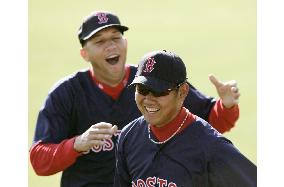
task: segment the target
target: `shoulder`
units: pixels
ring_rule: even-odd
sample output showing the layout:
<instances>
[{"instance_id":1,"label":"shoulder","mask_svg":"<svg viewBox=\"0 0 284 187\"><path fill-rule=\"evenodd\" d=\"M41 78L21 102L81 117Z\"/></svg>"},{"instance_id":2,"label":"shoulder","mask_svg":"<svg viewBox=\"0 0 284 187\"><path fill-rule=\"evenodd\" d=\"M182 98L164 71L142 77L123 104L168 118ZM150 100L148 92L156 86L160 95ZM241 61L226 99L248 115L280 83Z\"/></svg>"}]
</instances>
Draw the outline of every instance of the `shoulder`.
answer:
<instances>
[{"instance_id":1,"label":"shoulder","mask_svg":"<svg viewBox=\"0 0 284 187\"><path fill-rule=\"evenodd\" d=\"M60 104L61 105L67 106L71 106L73 103L76 97L80 92L82 85L83 84L89 84L90 81L86 81L83 79L88 79L88 70L82 70L67 76L61 79L54 84L49 91L44 103L43 102L42 109L48 106L52 106ZM84 82L84 83L80 83L80 82Z\"/></svg>"},{"instance_id":2,"label":"shoulder","mask_svg":"<svg viewBox=\"0 0 284 187\"><path fill-rule=\"evenodd\" d=\"M130 133L132 133L136 131L138 129L142 128L144 124L145 126L146 122L143 116L139 116L141 117L135 119L128 124L122 129L121 134L125 136L126 136Z\"/></svg>"},{"instance_id":3,"label":"shoulder","mask_svg":"<svg viewBox=\"0 0 284 187\"><path fill-rule=\"evenodd\" d=\"M137 72L137 68L139 66L136 64L130 64L126 65L129 66L131 70L136 70Z\"/></svg>"},{"instance_id":4,"label":"shoulder","mask_svg":"<svg viewBox=\"0 0 284 187\"><path fill-rule=\"evenodd\" d=\"M137 65L133 64L129 64L126 66L128 66L130 70L129 81L131 83L135 76L137 71Z\"/></svg>"},{"instance_id":5,"label":"shoulder","mask_svg":"<svg viewBox=\"0 0 284 187\"><path fill-rule=\"evenodd\" d=\"M76 72L64 77L58 81L53 85L49 91L49 94L56 92L59 92L65 90L69 90L77 84L74 83L84 79L88 78L88 69L83 69L77 72Z\"/></svg>"},{"instance_id":6,"label":"shoulder","mask_svg":"<svg viewBox=\"0 0 284 187\"><path fill-rule=\"evenodd\" d=\"M193 124L195 131L195 136L205 145L210 146L213 144L217 144L215 143L220 142L233 143L228 139L226 138L219 132L206 121L203 119L199 117L197 117L195 122Z\"/></svg>"},{"instance_id":7,"label":"shoulder","mask_svg":"<svg viewBox=\"0 0 284 187\"><path fill-rule=\"evenodd\" d=\"M197 116L196 121L196 125L197 123L202 130L202 132L203 132L209 135L215 136L218 137L223 135L220 133L205 120Z\"/></svg>"},{"instance_id":8,"label":"shoulder","mask_svg":"<svg viewBox=\"0 0 284 187\"><path fill-rule=\"evenodd\" d=\"M187 137L184 135L186 139L188 136L190 138L190 142L193 142L194 146L197 146L204 154L207 160L211 160L217 156L218 154L222 154L222 150L223 151L228 148L225 147L229 147L233 146L231 141L225 137L215 129L207 122L201 118L200 117L196 117L196 119L188 129L187 132Z\"/></svg>"}]
</instances>

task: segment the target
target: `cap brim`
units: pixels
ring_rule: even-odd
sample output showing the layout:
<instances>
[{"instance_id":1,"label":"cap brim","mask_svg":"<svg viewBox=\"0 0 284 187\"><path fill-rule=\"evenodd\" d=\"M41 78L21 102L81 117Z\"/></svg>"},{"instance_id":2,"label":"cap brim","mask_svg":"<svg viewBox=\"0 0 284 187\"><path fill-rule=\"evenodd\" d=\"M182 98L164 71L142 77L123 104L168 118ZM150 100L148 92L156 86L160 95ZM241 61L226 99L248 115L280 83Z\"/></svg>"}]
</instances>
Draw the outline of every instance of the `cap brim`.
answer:
<instances>
[{"instance_id":1,"label":"cap brim","mask_svg":"<svg viewBox=\"0 0 284 187\"><path fill-rule=\"evenodd\" d=\"M121 32L127 31L129 28L125 26L123 26L119 24L108 24L110 25L105 25L102 27L100 27L95 30L94 30L86 36L83 38L82 39L82 40L86 40L90 38L95 34L103 29L110 27L114 27L118 28Z\"/></svg>"},{"instance_id":2,"label":"cap brim","mask_svg":"<svg viewBox=\"0 0 284 187\"><path fill-rule=\"evenodd\" d=\"M169 89L174 88L172 87L176 86L171 83L161 80L152 77L138 76L136 77L135 77L131 84L128 86L131 86L137 84L142 84L149 88L150 89L156 92L163 92L168 90Z\"/></svg>"}]
</instances>

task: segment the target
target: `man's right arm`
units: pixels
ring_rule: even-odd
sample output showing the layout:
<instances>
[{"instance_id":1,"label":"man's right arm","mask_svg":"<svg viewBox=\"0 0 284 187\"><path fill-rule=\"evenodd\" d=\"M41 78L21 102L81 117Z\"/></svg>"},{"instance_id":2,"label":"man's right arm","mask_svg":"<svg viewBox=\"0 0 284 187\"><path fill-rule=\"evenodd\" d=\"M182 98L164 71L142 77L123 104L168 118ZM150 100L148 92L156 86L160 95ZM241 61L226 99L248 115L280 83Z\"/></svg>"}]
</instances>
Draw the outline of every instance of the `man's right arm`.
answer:
<instances>
[{"instance_id":1,"label":"man's right arm","mask_svg":"<svg viewBox=\"0 0 284 187\"><path fill-rule=\"evenodd\" d=\"M42 176L46 176L54 174L58 172L62 171L71 165L76 161L77 157L81 155L82 154L74 150L73 145L74 145L75 137L70 139L65 140L58 144L45 143L39 142L32 146L30 150L30 161L36 174Z\"/></svg>"},{"instance_id":2,"label":"man's right arm","mask_svg":"<svg viewBox=\"0 0 284 187\"><path fill-rule=\"evenodd\" d=\"M47 97L46 100L39 113L37 120L33 144L30 150L30 161L33 167L35 172L39 175L51 175L56 173L65 169L74 163L76 159L80 154L74 150L73 145L74 145L75 137L70 137L70 122L72 105L74 104L74 98L68 82L60 82L55 85Z\"/></svg>"}]
</instances>

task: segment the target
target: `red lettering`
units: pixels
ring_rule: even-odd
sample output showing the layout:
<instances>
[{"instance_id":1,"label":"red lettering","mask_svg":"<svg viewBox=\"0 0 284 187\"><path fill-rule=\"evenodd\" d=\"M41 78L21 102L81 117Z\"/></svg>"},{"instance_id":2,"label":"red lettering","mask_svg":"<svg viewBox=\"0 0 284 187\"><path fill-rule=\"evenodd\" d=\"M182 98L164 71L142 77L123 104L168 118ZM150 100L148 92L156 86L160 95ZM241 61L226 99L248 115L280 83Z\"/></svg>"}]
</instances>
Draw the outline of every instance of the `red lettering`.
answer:
<instances>
[{"instance_id":1,"label":"red lettering","mask_svg":"<svg viewBox=\"0 0 284 187\"><path fill-rule=\"evenodd\" d=\"M175 183L171 182L170 182L168 186L169 187L177 187L177 185Z\"/></svg>"},{"instance_id":2,"label":"red lettering","mask_svg":"<svg viewBox=\"0 0 284 187\"><path fill-rule=\"evenodd\" d=\"M146 186L145 182L141 179L138 179L137 182L137 187L146 187Z\"/></svg>"},{"instance_id":3,"label":"red lettering","mask_svg":"<svg viewBox=\"0 0 284 187\"><path fill-rule=\"evenodd\" d=\"M132 181L132 187L137 187L135 183Z\"/></svg>"},{"instance_id":4,"label":"red lettering","mask_svg":"<svg viewBox=\"0 0 284 187\"><path fill-rule=\"evenodd\" d=\"M146 180L147 187L154 187L154 186L156 182L156 177L148 177Z\"/></svg>"},{"instance_id":5,"label":"red lettering","mask_svg":"<svg viewBox=\"0 0 284 187\"><path fill-rule=\"evenodd\" d=\"M103 146L97 145L93 146L91 150L94 152L99 153L97 152L104 151L109 151L113 150L114 146L114 141L113 143L112 139L106 139L108 140L104 140L104 144Z\"/></svg>"},{"instance_id":6,"label":"red lettering","mask_svg":"<svg viewBox=\"0 0 284 187\"><path fill-rule=\"evenodd\" d=\"M105 143L103 146L103 151L110 151L114 148L114 144L112 140L110 139L108 139L104 141Z\"/></svg>"},{"instance_id":7,"label":"red lettering","mask_svg":"<svg viewBox=\"0 0 284 187\"><path fill-rule=\"evenodd\" d=\"M102 146L98 145L94 145L96 146L93 146L91 150L94 152L96 152L96 153L101 151L102 150Z\"/></svg>"},{"instance_id":8,"label":"red lettering","mask_svg":"<svg viewBox=\"0 0 284 187\"><path fill-rule=\"evenodd\" d=\"M157 184L159 184L159 187L166 187L167 183L167 180L162 179L158 178L157 180Z\"/></svg>"},{"instance_id":9,"label":"red lettering","mask_svg":"<svg viewBox=\"0 0 284 187\"><path fill-rule=\"evenodd\" d=\"M132 187L155 187L156 184L158 184L158 187L177 187L176 183L172 182L171 182L168 184L167 180L158 178L156 180L156 177L148 177L145 181L141 179L139 179L136 181L136 185L134 181L132 181Z\"/></svg>"}]
</instances>

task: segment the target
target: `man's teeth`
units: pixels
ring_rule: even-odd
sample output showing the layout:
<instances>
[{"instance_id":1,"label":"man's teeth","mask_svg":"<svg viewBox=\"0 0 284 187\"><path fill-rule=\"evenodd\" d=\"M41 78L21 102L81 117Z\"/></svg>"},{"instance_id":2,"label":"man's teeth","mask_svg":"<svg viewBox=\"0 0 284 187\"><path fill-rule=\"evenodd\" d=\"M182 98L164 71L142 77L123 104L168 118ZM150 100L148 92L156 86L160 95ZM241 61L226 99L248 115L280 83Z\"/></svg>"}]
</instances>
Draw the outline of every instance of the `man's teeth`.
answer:
<instances>
[{"instance_id":1,"label":"man's teeth","mask_svg":"<svg viewBox=\"0 0 284 187\"><path fill-rule=\"evenodd\" d=\"M113 55L109 56L107 59L106 57L106 61L110 64L114 65L115 64L119 61L119 55Z\"/></svg>"},{"instance_id":2,"label":"man's teeth","mask_svg":"<svg viewBox=\"0 0 284 187\"><path fill-rule=\"evenodd\" d=\"M147 111L151 113L152 112L156 112L160 109L154 108L145 107Z\"/></svg>"},{"instance_id":3,"label":"man's teeth","mask_svg":"<svg viewBox=\"0 0 284 187\"><path fill-rule=\"evenodd\" d=\"M106 58L108 59L115 58L119 56L117 55L112 55L108 57Z\"/></svg>"}]
</instances>

